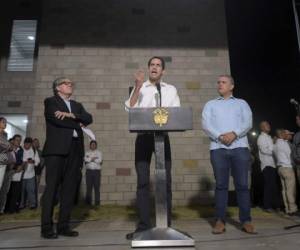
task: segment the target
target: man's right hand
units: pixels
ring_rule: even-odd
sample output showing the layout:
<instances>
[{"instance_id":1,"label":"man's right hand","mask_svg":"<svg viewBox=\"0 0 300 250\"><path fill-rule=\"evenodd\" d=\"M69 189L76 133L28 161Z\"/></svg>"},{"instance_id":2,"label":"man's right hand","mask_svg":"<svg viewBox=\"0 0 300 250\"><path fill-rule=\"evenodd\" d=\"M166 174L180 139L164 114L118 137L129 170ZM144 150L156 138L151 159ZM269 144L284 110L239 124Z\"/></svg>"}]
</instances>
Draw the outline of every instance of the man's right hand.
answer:
<instances>
[{"instance_id":1,"label":"man's right hand","mask_svg":"<svg viewBox=\"0 0 300 250\"><path fill-rule=\"evenodd\" d=\"M145 75L144 71L142 69L138 70L134 75L135 79L135 86L138 90L139 89L142 87L144 81Z\"/></svg>"},{"instance_id":2,"label":"man's right hand","mask_svg":"<svg viewBox=\"0 0 300 250\"><path fill-rule=\"evenodd\" d=\"M140 90L143 84L145 75L144 71L140 69L134 74L135 80L135 88L133 93L130 99L130 107L132 107L137 103L139 95Z\"/></svg>"}]
</instances>

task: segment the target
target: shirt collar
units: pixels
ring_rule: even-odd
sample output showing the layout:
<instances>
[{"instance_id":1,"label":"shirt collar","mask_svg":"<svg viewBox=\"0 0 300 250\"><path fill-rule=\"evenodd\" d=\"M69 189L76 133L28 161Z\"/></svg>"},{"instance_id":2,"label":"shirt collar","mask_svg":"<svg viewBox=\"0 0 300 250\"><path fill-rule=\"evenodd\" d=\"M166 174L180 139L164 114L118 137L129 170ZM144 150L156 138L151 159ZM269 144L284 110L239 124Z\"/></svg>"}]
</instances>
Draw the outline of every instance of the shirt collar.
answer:
<instances>
[{"instance_id":1,"label":"shirt collar","mask_svg":"<svg viewBox=\"0 0 300 250\"><path fill-rule=\"evenodd\" d=\"M215 99L219 100L225 100L224 97L220 96ZM231 95L228 100L231 99L237 99L232 95Z\"/></svg>"},{"instance_id":2,"label":"shirt collar","mask_svg":"<svg viewBox=\"0 0 300 250\"><path fill-rule=\"evenodd\" d=\"M149 79L145 82L145 87L154 86L156 86L150 82ZM162 87L165 87L166 85L167 84L161 81L160 84Z\"/></svg>"}]
</instances>

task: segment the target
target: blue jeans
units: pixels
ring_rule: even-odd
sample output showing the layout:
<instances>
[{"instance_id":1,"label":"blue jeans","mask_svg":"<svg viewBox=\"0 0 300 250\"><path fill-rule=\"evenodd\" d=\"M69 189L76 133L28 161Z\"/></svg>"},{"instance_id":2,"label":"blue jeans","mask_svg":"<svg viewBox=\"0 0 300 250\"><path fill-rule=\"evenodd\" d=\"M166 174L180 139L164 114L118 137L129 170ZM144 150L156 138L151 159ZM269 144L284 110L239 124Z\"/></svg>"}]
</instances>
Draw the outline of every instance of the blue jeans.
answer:
<instances>
[{"instance_id":1,"label":"blue jeans","mask_svg":"<svg viewBox=\"0 0 300 250\"><path fill-rule=\"evenodd\" d=\"M35 176L29 179L23 179L22 182L21 202L20 207L22 208L26 207L26 202L28 199L29 203L30 208L31 207L35 207L37 206L36 197L36 181Z\"/></svg>"},{"instance_id":2,"label":"blue jeans","mask_svg":"<svg viewBox=\"0 0 300 250\"><path fill-rule=\"evenodd\" d=\"M248 187L248 173L250 169L251 163L251 159L250 154L248 148L238 148L234 149L218 149L210 151L212 165L216 181L215 197L216 211L216 219L219 220L225 221L226 209L228 202L228 189L230 173L232 175L234 183L237 196L237 200L239 208L239 218L241 223L250 222L251 220L250 212L251 208L250 201L250 195Z\"/></svg>"}]
</instances>

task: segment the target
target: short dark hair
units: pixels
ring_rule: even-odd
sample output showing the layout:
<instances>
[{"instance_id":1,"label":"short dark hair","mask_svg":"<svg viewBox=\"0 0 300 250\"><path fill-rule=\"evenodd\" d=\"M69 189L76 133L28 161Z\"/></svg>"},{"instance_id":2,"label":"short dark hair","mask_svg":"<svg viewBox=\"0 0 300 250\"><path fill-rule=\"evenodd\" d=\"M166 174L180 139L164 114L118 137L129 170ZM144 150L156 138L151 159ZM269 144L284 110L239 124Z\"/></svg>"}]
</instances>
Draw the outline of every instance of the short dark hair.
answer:
<instances>
[{"instance_id":1,"label":"short dark hair","mask_svg":"<svg viewBox=\"0 0 300 250\"><path fill-rule=\"evenodd\" d=\"M15 134L12 138L12 140L14 140L18 137L21 138L23 137L19 134Z\"/></svg>"},{"instance_id":2,"label":"short dark hair","mask_svg":"<svg viewBox=\"0 0 300 250\"><path fill-rule=\"evenodd\" d=\"M90 143L90 145L93 143L95 143L97 147L97 141L96 140L92 140Z\"/></svg>"},{"instance_id":3,"label":"short dark hair","mask_svg":"<svg viewBox=\"0 0 300 250\"><path fill-rule=\"evenodd\" d=\"M33 141L31 137L27 137L24 139L24 143L32 143Z\"/></svg>"},{"instance_id":4,"label":"short dark hair","mask_svg":"<svg viewBox=\"0 0 300 250\"><path fill-rule=\"evenodd\" d=\"M0 121L4 121L3 120L7 121L5 117L0 117Z\"/></svg>"},{"instance_id":5,"label":"short dark hair","mask_svg":"<svg viewBox=\"0 0 300 250\"><path fill-rule=\"evenodd\" d=\"M163 71L165 68L165 60L161 57L157 56L153 56L153 57L149 59L148 63L148 67L150 67L151 61L154 59L159 59L161 62Z\"/></svg>"},{"instance_id":6,"label":"short dark hair","mask_svg":"<svg viewBox=\"0 0 300 250\"><path fill-rule=\"evenodd\" d=\"M231 75L227 74L223 74L218 77L224 77L230 80L231 84L234 85L235 85L235 81L233 77Z\"/></svg>"}]
</instances>

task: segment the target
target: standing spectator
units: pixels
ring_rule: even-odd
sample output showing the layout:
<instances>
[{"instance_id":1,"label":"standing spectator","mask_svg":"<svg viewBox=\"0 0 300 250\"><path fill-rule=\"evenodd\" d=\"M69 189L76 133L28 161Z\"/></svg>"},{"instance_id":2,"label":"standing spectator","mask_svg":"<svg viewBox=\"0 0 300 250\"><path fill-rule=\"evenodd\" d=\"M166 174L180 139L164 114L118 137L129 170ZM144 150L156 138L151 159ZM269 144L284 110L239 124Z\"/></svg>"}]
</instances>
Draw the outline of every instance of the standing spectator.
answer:
<instances>
[{"instance_id":1,"label":"standing spectator","mask_svg":"<svg viewBox=\"0 0 300 250\"><path fill-rule=\"evenodd\" d=\"M4 212L5 207L7 199L7 196L10 188L12 177L14 173L14 169L16 161L15 155L14 151L10 151L12 158L13 156L13 161L11 164L7 165L5 173L4 180L2 186L0 190L0 214L3 214ZM9 139L10 146L13 150L13 142L12 137L11 139Z\"/></svg>"},{"instance_id":2,"label":"standing spectator","mask_svg":"<svg viewBox=\"0 0 300 250\"><path fill-rule=\"evenodd\" d=\"M273 148L274 148L273 140L269 134L271 130L270 124L266 121L262 121L260 124L261 133L258 138L257 143L259 151L259 157L261 164L261 169L263 174L264 180L263 208L266 212L270 212L274 209L278 210L280 208L279 195L279 188L278 190L279 183L277 182L278 176L275 164Z\"/></svg>"},{"instance_id":3,"label":"standing spectator","mask_svg":"<svg viewBox=\"0 0 300 250\"><path fill-rule=\"evenodd\" d=\"M6 209L9 213L12 213L19 212L19 207L20 203L22 186L21 185L22 178L24 166L23 165L23 148L19 145L21 145L22 138L21 135L17 134L13 136L13 149L15 154L16 162L14 169L14 174L13 174L9 192L8 191Z\"/></svg>"},{"instance_id":4,"label":"standing spectator","mask_svg":"<svg viewBox=\"0 0 300 250\"><path fill-rule=\"evenodd\" d=\"M300 114L296 116L296 123L299 129L299 131L294 135L292 145L292 158L295 165L296 170L296 174L299 185L300 183Z\"/></svg>"},{"instance_id":5,"label":"standing spectator","mask_svg":"<svg viewBox=\"0 0 300 250\"><path fill-rule=\"evenodd\" d=\"M46 186L43 195L42 202L41 225L41 237L48 239L55 239L60 235L71 237L75 237L80 234L76 231L72 230L70 226L71 211L73 207L77 184L79 178L84 156L84 142L82 126L86 126L92 123L92 117L84 108L82 104L71 99L74 84L71 80L64 77L60 77L55 80L52 86L54 95L44 100L44 113L46 124L46 139L43 151L43 156L45 157L46 175ZM58 187L60 187L60 206L56 232L54 228L53 215L55 201L57 194Z\"/></svg>"},{"instance_id":6,"label":"standing spectator","mask_svg":"<svg viewBox=\"0 0 300 250\"><path fill-rule=\"evenodd\" d=\"M32 143L33 142L32 138L28 137L24 139L24 149L23 158L24 168L25 170L23 175L22 184L22 192L20 208L26 208L27 198L29 202L29 207L34 210L37 206L36 194L36 190L35 168L40 162L40 161L38 153L33 150Z\"/></svg>"},{"instance_id":7,"label":"standing spectator","mask_svg":"<svg viewBox=\"0 0 300 250\"><path fill-rule=\"evenodd\" d=\"M34 138L32 143L32 147L35 152L36 153L38 154L40 161L41 162L37 165L35 165L35 173L36 177L37 189L38 190L39 185L43 169L44 169L44 158L42 156L42 151L40 149L40 143L38 139L36 138Z\"/></svg>"},{"instance_id":8,"label":"standing spectator","mask_svg":"<svg viewBox=\"0 0 300 250\"><path fill-rule=\"evenodd\" d=\"M282 195L284 203L285 208L285 212L289 215L293 215L297 214L297 210L298 210L297 206L295 202L296 198L296 182L295 175L292 164L291 159L291 149L287 139L289 138L285 130L279 129L275 132L278 138L275 143L274 152L276 157L278 170L282 185Z\"/></svg>"},{"instance_id":9,"label":"standing spectator","mask_svg":"<svg viewBox=\"0 0 300 250\"><path fill-rule=\"evenodd\" d=\"M248 177L251 164L251 159L247 135L252 126L252 113L250 108L246 101L233 97L233 91L235 84L233 78L228 75L221 75L218 79L217 84L218 92L220 96L206 103L202 113L202 126L204 131L209 137L211 142L210 147L210 157L216 181L215 195L216 213L216 222L212 231L215 234L220 234L225 232L225 228L226 210L228 202L228 190L230 174L233 178L237 195L237 200L239 208L239 218L242 226L242 230L251 234L256 233L251 222L251 213L250 194L248 186Z\"/></svg>"},{"instance_id":10,"label":"standing spectator","mask_svg":"<svg viewBox=\"0 0 300 250\"><path fill-rule=\"evenodd\" d=\"M91 205L92 203L92 192L94 189L95 201L95 205L98 206L100 205L100 194L101 174L102 154L100 150L97 149L97 142L95 141L91 141L90 144L90 150L86 152L84 160L85 160L86 172L86 189L87 187L86 194L86 204Z\"/></svg>"},{"instance_id":11,"label":"standing spectator","mask_svg":"<svg viewBox=\"0 0 300 250\"><path fill-rule=\"evenodd\" d=\"M4 178L7 165L8 161L8 152L10 148L10 145L8 141L7 140L7 135L5 131L6 125L7 123L5 118L4 117L0 117L0 189L1 189Z\"/></svg>"}]
</instances>

